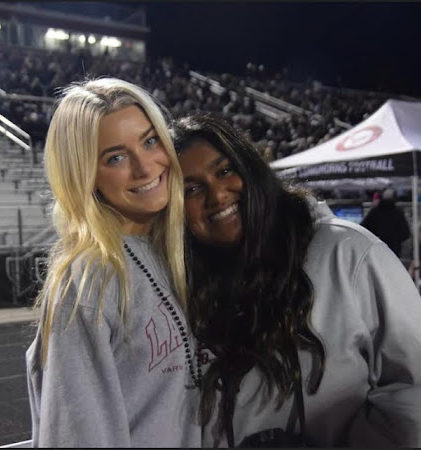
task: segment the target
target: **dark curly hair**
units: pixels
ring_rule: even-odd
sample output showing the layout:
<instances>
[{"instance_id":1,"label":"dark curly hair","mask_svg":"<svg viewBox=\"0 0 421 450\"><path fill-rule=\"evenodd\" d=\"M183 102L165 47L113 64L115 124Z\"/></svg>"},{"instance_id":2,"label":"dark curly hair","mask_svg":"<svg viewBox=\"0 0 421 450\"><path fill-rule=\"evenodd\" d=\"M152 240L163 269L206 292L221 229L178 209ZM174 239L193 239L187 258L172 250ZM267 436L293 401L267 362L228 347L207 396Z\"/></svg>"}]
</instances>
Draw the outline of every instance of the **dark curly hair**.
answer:
<instances>
[{"instance_id":1,"label":"dark curly hair","mask_svg":"<svg viewBox=\"0 0 421 450\"><path fill-rule=\"evenodd\" d=\"M307 349L313 356L313 371L307 386L307 393L315 393L323 375L325 355L322 343L310 328L309 319L312 305L313 287L303 268L308 246L314 234L314 224L306 198L306 191L284 186L245 137L220 117L209 114L199 114L179 119L173 123L172 132L176 149L179 154L197 140L205 140L227 157L243 181L244 188L240 206L243 228L242 243L235 249L218 248L202 244L187 230L186 255L188 283L188 313L192 331L199 341L215 355L202 380L200 416L202 424L208 423L215 405L216 391L221 390L221 401L218 414L220 432L226 434L229 444L234 446L232 423L236 395L243 377L255 366L261 370L272 393L276 389L279 406L294 390L294 383L301 382L301 372L297 352L298 348Z\"/></svg>"}]
</instances>

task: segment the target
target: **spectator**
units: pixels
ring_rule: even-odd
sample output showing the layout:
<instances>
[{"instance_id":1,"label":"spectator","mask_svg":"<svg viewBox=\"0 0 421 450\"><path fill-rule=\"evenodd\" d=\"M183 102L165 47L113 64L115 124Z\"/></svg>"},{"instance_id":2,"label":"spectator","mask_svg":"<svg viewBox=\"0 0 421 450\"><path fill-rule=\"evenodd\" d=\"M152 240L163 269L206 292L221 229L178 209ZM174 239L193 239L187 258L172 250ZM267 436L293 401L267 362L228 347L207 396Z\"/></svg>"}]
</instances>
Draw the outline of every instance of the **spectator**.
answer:
<instances>
[{"instance_id":1,"label":"spectator","mask_svg":"<svg viewBox=\"0 0 421 450\"><path fill-rule=\"evenodd\" d=\"M399 258L401 254L402 243L410 237L410 229L402 209L396 205L396 194L394 189L388 188L383 191L380 201L378 204L370 209L366 216L360 224L369 230L387 244Z\"/></svg>"},{"instance_id":2,"label":"spectator","mask_svg":"<svg viewBox=\"0 0 421 450\"><path fill-rule=\"evenodd\" d=\"M305 441L318 447L419 447L421 443L421 327L421 299L405 268L386 245L362 227L336 218L324 203L320 203L304 192L285 186L257 156L253 145L225 123L209 115L186 117L175 122L173 132L185 181L186 238L189 269L189 315L194 333L207 351L209 364L202 380L201 414L204 447L301 447ZM301 431L301 439L285 440L285 431Z\"/></svg>"},{"instance_id":3,"label":"spectator","mask_svg":"<svg viewBox=\"0 0 421 450\"><path fill-rule=\"evenodd\" d=\"M217 113L222 112L229 122L234 121L244 131L249 131L256 143L264 139L268 131L272 131L275 151L261 150L269 159L299 152L331 138L344 130L336 123L338 119L353 125L361 121L365 115L374 111L385 100L379 95L327 88L317 81L311 80L303 84L289 82L286 68L272 76L263 66L251 62L247 65L245 78L228 74L206 74L226 88L218 95L210 90L210 85L205 81L191 80L186 65L177 64L169 58L150 60L142 64L134 64L111 54L93 56L87 48L67 54L60 51L48 51L37 49L16 48L1 51L0 86L8 93L54 97L58 89L72 81L82 80L86 75L95 76L109 75L129 81L155 93L157 98L178 117L189 113L209 111ZM249 87L299 107L302 111L291 110L276 121L268 121L265 115L256 110L254 99L245 91ZM20 127L22 122L18 120L16 124ZM267 149L262 142L259 147Z\"/></svg>"},{"instance_id":4,"label":"spectator","mask_svg":"<svg viewBox=\"0 0 421 450\"><path fill-rule=\"evenodd\" d=\"M183 214L182 203L183 181L163 113L144 90L118 79L103 78L67 88L53 116L47 139L45 160L48 179L54 196L54 218L58 239L50 252L46 281L37 299L42 311L37 336L27 351L28 382L33 428L33 447L110 448L200 447L201 429L193 419L197 397L194 392L200 371L200 363L193 355L197 353L183 313L185 301L185 273L183 251Z\"/></svg>"}]
</instances>

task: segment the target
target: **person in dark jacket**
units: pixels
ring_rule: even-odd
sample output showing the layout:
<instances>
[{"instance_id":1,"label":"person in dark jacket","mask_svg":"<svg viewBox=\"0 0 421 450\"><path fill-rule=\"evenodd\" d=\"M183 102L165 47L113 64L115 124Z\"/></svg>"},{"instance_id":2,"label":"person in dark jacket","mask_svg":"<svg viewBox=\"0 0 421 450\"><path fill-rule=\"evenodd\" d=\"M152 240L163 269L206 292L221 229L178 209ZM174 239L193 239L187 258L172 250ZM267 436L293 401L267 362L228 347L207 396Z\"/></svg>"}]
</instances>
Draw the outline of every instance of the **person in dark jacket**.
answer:
<instances>
[{"instance_id":1,"label":"person in dark jacket","mask_svg":"<svg viewBox=\"0 0 421 450\"><path fill-rule=\"evenodd\" d=\"M402 209L396 205L396 194L393 189L388 188L383 191L380 202L369 211L360 224L369 230L387 244L398 257L400 258L402 243L410 237L410 229Z\"/></svg>"}]
</instances>

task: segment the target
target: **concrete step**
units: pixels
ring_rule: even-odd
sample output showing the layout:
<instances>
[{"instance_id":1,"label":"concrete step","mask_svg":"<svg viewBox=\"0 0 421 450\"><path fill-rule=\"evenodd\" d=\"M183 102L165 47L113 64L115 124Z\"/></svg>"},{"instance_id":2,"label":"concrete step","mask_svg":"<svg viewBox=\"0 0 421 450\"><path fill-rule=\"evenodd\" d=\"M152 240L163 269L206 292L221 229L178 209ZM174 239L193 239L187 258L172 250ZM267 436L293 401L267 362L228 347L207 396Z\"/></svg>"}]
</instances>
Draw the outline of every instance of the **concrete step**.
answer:
<instances>
[{"instance_id":1,"label":"concrete step","mask_svg":"<svg viewBox=\"0 0 421 450\"><path fill-rule=\"evenodd\" d=\"M4 247L19 246L19 233L17 229L13 229L7 228L2 230L0 226L0 246ZM48 226L47 224L42 224L42 223L35 226L31 226L27 228L24 227L22 233L22 242L24 243L31 239Z\"/></svg>"}]
</instances>

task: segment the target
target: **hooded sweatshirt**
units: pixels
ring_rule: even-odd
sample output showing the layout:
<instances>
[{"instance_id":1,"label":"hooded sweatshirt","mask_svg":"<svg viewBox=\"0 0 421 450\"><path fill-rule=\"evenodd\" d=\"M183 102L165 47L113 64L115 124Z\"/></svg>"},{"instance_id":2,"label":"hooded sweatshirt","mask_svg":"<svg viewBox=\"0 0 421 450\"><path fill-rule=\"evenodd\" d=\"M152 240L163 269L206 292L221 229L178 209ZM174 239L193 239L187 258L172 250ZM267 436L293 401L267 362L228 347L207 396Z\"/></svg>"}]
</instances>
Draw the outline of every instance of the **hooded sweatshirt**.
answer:
<instances>
[{"instance_id":1,"label":"hooded sweatshirt","mask_svg":"<svg viewBox=\"0 0 421 450\"><path fill-rule=\"evenodd\" d=\"M84 294L73 321L69 324L69 320L76 296L76 289L80 280L80 269L73 263L72 270L76 276L62 303L57 305L45 368L41 367L41 338L40 328L26 355L30 404L32 417L34 447L111 447L201 447L201 431L196 421L197 389L192 389L193 382L186 359L185 342L180 331L182 326L188 331L184 316L174 297L166 274L147 238L126 237L125 241L146 267L163 294L170 302L169 308L157 294L147 276L131 258L127 256L131 286L127 336L120 325L118 302L118 285L114 276L106 290L104 300L104 311L98 324L98 286L94 284L91 298ZM196 353L190 334L186 340L191 354ZM193 369L197 369L193 357Z\"/></svg>"},{"instance_id":2,"label":"hooded sweatshirt","mask_svg":"<svg viewBox=\"0 0 421 450\"><path fill-rule=\"evenodd\" d=\"M421 298L402 263L388 247L370 232L357 224L336 218L325 203L319 203L310 199L316 221L316 233L309 246L305 267L314 287L314 300L310 321L313 330L323 343L326 356L325 371L316 394L308 395L306 388L312 366L312 356L306 351L299 352L303 378L303 389L307 439L318 447L350 446L355 447L421 447ZM234 445L238 445L245 437L266 429L276 428L300 430L293 398L287 399L277 411L274 395L269 395L261 373L255 367L243 378L237 398L233 421ZM204 430L203 443L204 447L227 446L226 438L218 434L215 414Z\"/></svg>"}]
</instances>

